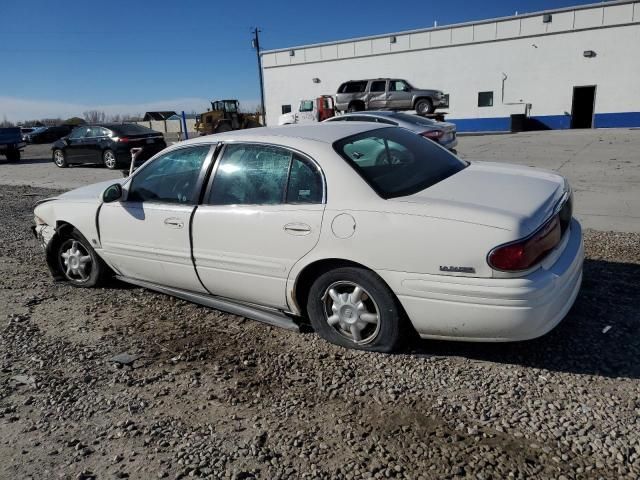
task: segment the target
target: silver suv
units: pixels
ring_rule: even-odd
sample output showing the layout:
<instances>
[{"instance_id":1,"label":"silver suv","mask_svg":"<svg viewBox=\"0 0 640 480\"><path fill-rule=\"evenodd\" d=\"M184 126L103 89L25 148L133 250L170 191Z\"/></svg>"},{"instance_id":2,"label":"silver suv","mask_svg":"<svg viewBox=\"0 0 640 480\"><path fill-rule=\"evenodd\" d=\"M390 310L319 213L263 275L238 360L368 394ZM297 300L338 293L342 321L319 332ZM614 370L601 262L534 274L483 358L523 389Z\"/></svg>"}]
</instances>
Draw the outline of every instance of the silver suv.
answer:
<instances>
[{"instance_id":1,"label":"silver suv","mask_svg":"<svg viewBox=\"0 0 640 480\"><path fill-rule=\"evenodd\" d=\"M336 97L336 110L351 112L357 111L386 109L387 110L410 110L415 109L418 114L429 114L434 112L436 108L448 108L448 96L441 91L429 89L424 90L415 88L407 81L402 79L380 78L376 79L349 81L344 83L339 87Z\"/></svg>"}]
</instances>

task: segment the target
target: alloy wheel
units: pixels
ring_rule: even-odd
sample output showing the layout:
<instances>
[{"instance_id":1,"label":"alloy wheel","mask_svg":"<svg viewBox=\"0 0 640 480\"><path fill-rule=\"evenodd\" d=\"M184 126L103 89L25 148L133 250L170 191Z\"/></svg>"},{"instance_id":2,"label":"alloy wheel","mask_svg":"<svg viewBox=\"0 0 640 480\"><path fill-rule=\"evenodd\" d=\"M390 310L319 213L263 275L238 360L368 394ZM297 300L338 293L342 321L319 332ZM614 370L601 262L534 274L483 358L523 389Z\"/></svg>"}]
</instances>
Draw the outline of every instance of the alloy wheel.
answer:
<instances>
[{"instance_id":1,"label":"alloy wheel","mask_svg":"<svg viewBox=\"0 0 640 480\"><path fill-rule=\"evenodd\" d=\"M104 155L104 163L106 167L110 169L114 169L116 166L116 158L114 153L110 151L106 151Z\"/></svg>"},{"instance_id":2,"label":"alloy wheel","mask_svg":"<svg viewBox=\"0 0 640 480\"><path fill-rule=\"evenodd\" d=\"M92 265L92 259L88 251L78 240L73 239L69 239L61 244L59 257L61 269L67 279L70 281L78 283L83 283L90 279Z\"/></svg>"},{"instance_id":3,"label":"alloy wheel","mask_svg":"<svg viewBox=\"0 0 640 480\"><path fill-rule=\"evenodd\" d=\"M332 284L327 288L323 296L325 319L330 326L340 335L357 344L362 345L369 343L375 339L380 329L380 312L376 303L369 293L361 286L354 282L346 281L340 281Z\"/></svg>"},{"instance_id":4,"label":"alloy wheel","mask_svg":"<svg viewBox=\"0 0 640 480\"><path fill-rule=\"evenodd\" d=\"M64 154L61 150L56 150L54 153L54 162L58 167L62 167L65 165L65 161Z\"/></svg>"}]
</instances>

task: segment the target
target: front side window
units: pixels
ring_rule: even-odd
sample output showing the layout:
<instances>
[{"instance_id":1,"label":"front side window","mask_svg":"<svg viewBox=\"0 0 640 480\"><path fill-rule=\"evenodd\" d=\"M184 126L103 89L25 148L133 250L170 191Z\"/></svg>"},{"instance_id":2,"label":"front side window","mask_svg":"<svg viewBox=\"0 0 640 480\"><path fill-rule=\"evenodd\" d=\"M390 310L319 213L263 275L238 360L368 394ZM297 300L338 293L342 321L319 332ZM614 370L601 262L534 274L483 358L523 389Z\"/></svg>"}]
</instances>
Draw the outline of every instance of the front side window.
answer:
<instances>
[{"instance_id":1,"label":"front side window","mask_svg":"<svg viewBox=\"0 0 640 480\"><path fill-rule=\"evenodd\" d=\"M381 197L390 198L414 194L443 180L465 168L465 163L433 142L405 129L390 127L365 132L345 138L334 143L334 148L339 155L348 162Z\"/></svg>"},{"instance_id":2,"label":"front side window","mask_svg":"<svg viewBox=\"0 0 640 480\"><path fill-rule=\"evenodd\" d=\"M407 83L405 81L401 80L391 80L390 82L389 91L401 92L402 91L409 91L409 87Z\"/></svg>"},{"instance_id":3,"label":"front side window","mask_svg":"<svg viewBox=\"0 0 640 480\"><path fill-rule=\"evenodd\" d=\"M197 201L199 190L198 179L205 160L212 145L202 145L175 150L159 157L141 169L133 178L129 188L127 201L150 202L157 202L177 204L191 204Z\"/></svg>"},{"instance_id":4,"label":"front side window","mask_svg":"<svg viewBox=\"0 0 640 480\"><path fill-rule=\"evenodd\" d=\"M87 132L87 127L78 127L73 130L69 136L69 139L79 139L83 137Z\"/></svg>"},{"instance_id":5,"label":"front side window","mask_svg":"<svg viewBox=\"0 0 640 480\"><path fill-rule=\"evenodd\" d=\"M287 203L321 203L323 194L322 177L318 170L293 152L282 148L264 145L231 144L226 146L217 168L207 203L215 205L271 205Z\"/></svg>"}]
</instances>

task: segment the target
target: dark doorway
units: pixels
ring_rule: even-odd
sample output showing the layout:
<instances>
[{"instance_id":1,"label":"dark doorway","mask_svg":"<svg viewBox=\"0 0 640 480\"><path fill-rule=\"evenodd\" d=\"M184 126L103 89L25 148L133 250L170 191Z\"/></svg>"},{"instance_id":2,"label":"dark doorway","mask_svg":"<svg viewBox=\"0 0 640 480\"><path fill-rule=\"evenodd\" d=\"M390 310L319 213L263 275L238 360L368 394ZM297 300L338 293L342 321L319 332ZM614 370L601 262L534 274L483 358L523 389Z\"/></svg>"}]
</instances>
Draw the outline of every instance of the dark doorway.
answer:
<instances>
[{"instance_id":1,"label":"dark doorway","mask_svg":"<svg viewBox=\"0 0 640 480\"><path fill-rule=\"evenodd\" d=\"M596 86L577 86L573 88L573 96L571 118L571 129L592 128L593 124L593 120L595 100Z\"/></svg>"}]
</instances>

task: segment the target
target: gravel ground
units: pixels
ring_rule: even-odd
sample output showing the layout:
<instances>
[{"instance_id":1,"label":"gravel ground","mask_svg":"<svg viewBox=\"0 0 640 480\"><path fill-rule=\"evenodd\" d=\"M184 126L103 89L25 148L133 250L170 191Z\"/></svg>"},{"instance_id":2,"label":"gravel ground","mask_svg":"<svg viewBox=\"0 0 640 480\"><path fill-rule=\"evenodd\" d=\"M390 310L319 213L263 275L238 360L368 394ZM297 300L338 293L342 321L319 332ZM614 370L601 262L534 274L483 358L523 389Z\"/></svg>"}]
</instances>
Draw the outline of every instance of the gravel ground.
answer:
<instances>
[{"instance_id":1,"label":"gravel ground","mask_svg":"<svg viewBox=\"0 0 640 480\"><path fill-rule=\"evenodd\" d=\"M115 282L109 289L83 290L52 283L39 248L29 231L33 201L56 192L27 187L5 187L0 190L0 460L0 478L255 478L479 478L640 478L640 236L631 234L584 231L587 254L583 287L574 308L560 326L542 339L518 344L471 344L417 341L401 354L385 355L343 350L322 341L313 334L296 334ZM123 351L140 357L130 366L118 367L108 359Z\"/></svg>"}]
</instances>

